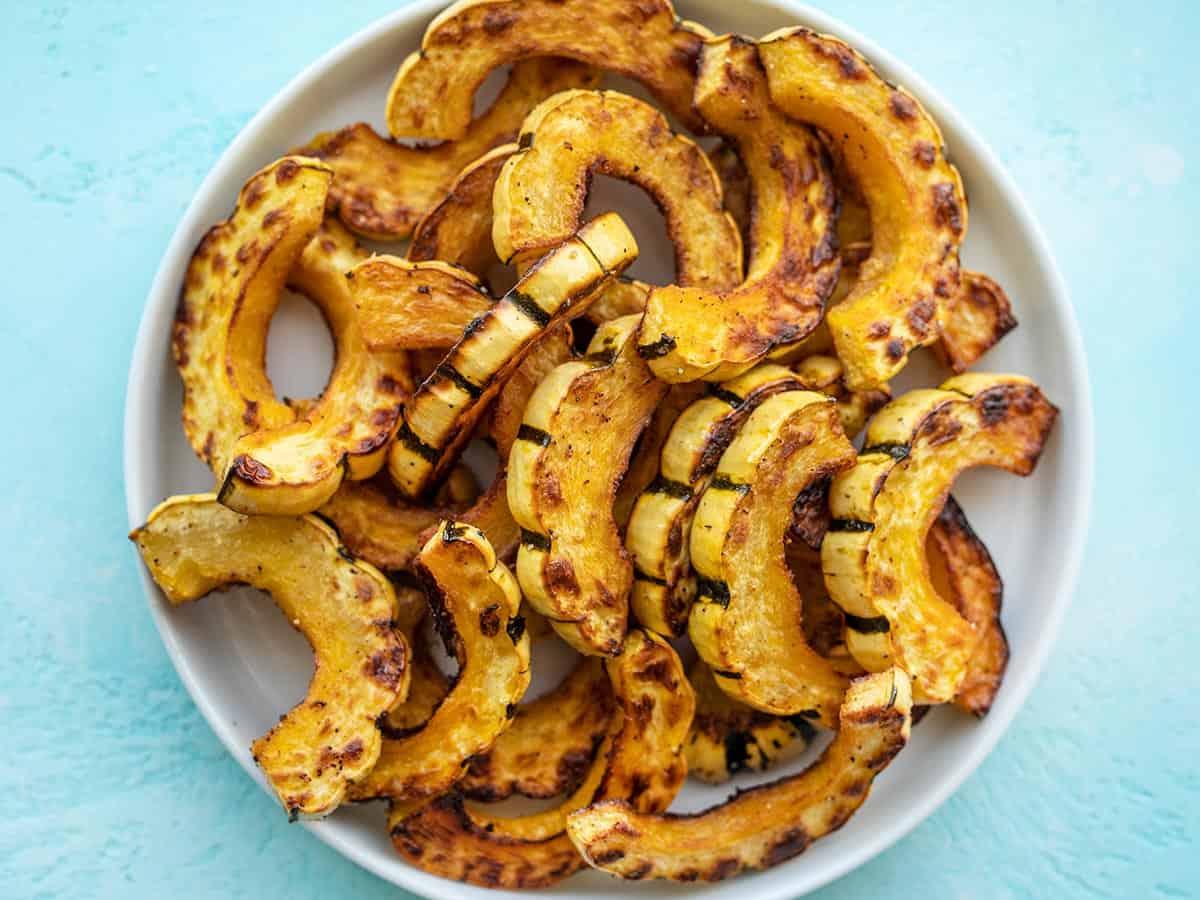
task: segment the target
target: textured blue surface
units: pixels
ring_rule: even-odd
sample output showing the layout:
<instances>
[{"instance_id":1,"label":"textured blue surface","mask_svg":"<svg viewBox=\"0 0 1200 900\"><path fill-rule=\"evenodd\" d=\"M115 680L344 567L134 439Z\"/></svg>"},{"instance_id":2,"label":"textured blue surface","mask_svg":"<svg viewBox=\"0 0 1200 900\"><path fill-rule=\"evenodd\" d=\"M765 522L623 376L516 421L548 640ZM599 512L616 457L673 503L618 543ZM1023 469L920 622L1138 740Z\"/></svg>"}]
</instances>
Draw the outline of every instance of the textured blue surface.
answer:
<instances>
[{"instance_id":1,"label":"textured blue surface","mask_svg":"<svg viewBox=\"0 0 1200 900\"><path fill-rule=\"evenodd\" d=\"M0 460L15 480L3 494L0 606L0 717L8 747L0 773L0 895L57 897L398 896L398 891L348 863L301 828L290 826L214 738L180 684L150 622L127 542L120 458L124 383L137 323L158 258L200 179L250 115L318 54L395 6L395 0L340 4L294 0L286 17L276 5L216 0L200 4L109 2L7 5L0 37L0 192L4 327L0 334L5 429ZM1001 4L840 0L825 7L909 62L969 118L1010 168L1051 238L1082 321L1097 399L1097 497L1082 581L1059 645L1034 695L994 754L950 801L897 847L818 895L832 898L1200 897L1200 735L1195 643L1200 627L1196 537L1186 530L1196 509L1196 398L1195 296L1185 295L1198 246L1200 111L1196 100L1198 7L1190 3L1013 2Z\"/></svg>"}]
</instances>

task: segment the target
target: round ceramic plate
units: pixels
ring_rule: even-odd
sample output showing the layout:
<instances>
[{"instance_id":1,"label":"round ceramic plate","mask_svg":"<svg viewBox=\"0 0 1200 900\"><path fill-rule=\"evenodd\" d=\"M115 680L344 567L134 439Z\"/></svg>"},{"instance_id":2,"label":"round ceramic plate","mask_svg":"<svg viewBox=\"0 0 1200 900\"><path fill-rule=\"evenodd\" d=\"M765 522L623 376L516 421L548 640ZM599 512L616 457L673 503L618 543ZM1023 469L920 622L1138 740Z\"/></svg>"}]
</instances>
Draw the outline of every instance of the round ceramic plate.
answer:
<instances>
[{"instance_id":1,"label":"round ceramic plate","mask_svg":"<svg viewBox=\"0 0 1200 900\"><path fill-rule=\"evenodd\" d=\"M1022 481L995 471L971 472L954 493L992 552L1007 584L1004 622L1013 650L1007 677L989 716L980 723L950 709L938 709L914 731L910 745L876 782L869 800L845 827L776 869L716 885L621 884L622 894L791 897L810 891L866 862L923 820L979 765L1009 724L1038 677L1072 595L1085 537L1091 487L1092 423L1085 360L1067 293L1041 232L1007 174L958 113L887 52L817 11L785 0L678 0L678 13L720 31L759 35L779 27L802 24L841 36L860 49L888 79L913 90L941 125L951 158L961 170L970 194L970 226L963 263L996 277L1009 291L1021 326L983 359L981 369L1027 373L1063 411L1035 475ZM257 169L322 130L363 119L383 130L384 97L398 64L419 42L424 28L443 2L414 2L347 41L305 70L246 126L204 181L168 246L147 302L131 366L125 422L125 474L130 524L139 524L156 503L171 494L212 489L212 477L187 446L180 424L181 385L171 361L170 330L178 291L190 254L206 229L229 214L241 183ZM245 590L226 592L172 611L143 571L149 607L180 676L213 729L250 775L263 784L248 747L303 695L312 654L271 604ZM341 809L328 820L306 825L337 850L383 878L425 896L496 898L499 893L448 882L410 867L395 856L386 832L381 804ZM303 396L319 393L332 361L331 344L319 315L302 300L286 299L272 327L267 364L280 395ZM633 273L662 282L671 278L666 237L649 204L629 188L602 185L589 204L593 212L614 205L630 219L644 253ZM768 780L760 775L714 789L689 782L672 809L691 811L724 799L730 789ZM578 899L610 896L616 885L607 875L585 871L553 892ZM945 376L924 353L919 353L894 386L936 385ZM535 692L545 690L563 664L535 651ZM812 758L807 757L780 772L793 771Z\"/></svg>"}]
</instances>

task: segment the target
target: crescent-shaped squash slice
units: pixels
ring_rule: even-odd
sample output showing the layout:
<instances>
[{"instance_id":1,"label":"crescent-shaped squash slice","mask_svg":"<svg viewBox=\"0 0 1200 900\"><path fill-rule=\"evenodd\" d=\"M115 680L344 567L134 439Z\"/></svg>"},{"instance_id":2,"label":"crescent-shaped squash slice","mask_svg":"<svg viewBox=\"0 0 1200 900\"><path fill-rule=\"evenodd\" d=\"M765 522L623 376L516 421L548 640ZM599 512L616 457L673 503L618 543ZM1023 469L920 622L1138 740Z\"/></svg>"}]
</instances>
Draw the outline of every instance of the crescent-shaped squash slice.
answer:
<instances>
[{"instance_id":1,"label":"crescent-shaped squash slice","mask_svg":"<svg viewBox=\"0 0 1200 900\"><path fill-rule=\"evenodd\" d=\"M985 545L971 527L965 515L953 497L948 497L945 505L930 529L926 547L932 581L941 596L950 601L979 634L979 642L967 665L966 675L954 699L955 706L977 717L983 717L989 711L1001 684L1009 658L1009 646L1000 619L1003 591L1002 580Z\"/></svg>"},{"instance_id":2,"label":"crescent-shaped squash slice","mask_svg":"<svg viewBox=\"0 0 1200 900\"><path fill-rule=\"evenodd\" d=\"M736 700L777 715L801 714L834 728L846 680L808 645L802 628L803 600L793 582L784 550L796 499L809 489L854 464L855 452L842 431L836 404L827 396L807 391L787 391L768 398L753 411L723 455L699 502L690 536L691 562L698 576L696 600L689 615L688 632L701 658L711 666L719 686Z\"/></svg>"},{"instance_id":3,"label":"crescent-shaped squash slice","mask_svg":"<svg viewBox=\"0 0 1200 900\"><path fill-rule=\"evenodd\" d=\"M685 125L695 130L703 125L692 109L695 61L706 32L700 26L679 21L669 0L614 0L601 4L583 0L461 0L444 10L427 27L420 49L409 56L399 68L388 97L386 115L389 130L396 137L457 140L469 132L474 94L491 72L502 65L530 57L550 56L571 59L641 82Z\"/></svg>"},{"instance_id":4,"label":"crescent-shaped squash slice","mask_svg":"<svg viewBox=\"0 0 1200 900\"><path fill-rule=\"evenodd\" d=\"M634 337L640 317L630 315L599 327L584 359L562 364L543 380L528 403L520 431L509 455L508 502L523 532L515 570L528 602L550 620L556 632L581 653L610 655L620 651L627 624L628 597L634 574L614 517L615 497L637 439L667 388L654 377L636 352Z\"/></svg>"},{"instance_id":5,"label":"crescent-shaped squash slice","mask_svg":"<svg viewBox=\"0 0 1200 900\"><path fill-rule=\"evenodd\" d=\"M636 500L626 531L625 543L634 564L634 580L631 597L632 609L640 625L673 638L683 634L695 589L688 548L692 520L701 492L721 456L743 421L763 400L779 391L803 387L794 372L782 366L765 363L730 381L709 389L709 394L693 402L676 420L661 451L659 474Z\"/></svg>"},{"instance_id":6,"label":"crescent-shaped squash slice","mask_svg":"<svg viewBox=\"0 0 1200 900\"><path fill-rule=\"evenodd\" d=\"M591 221L563 243L548 253L521 278L517 285L468 326L461 339L405 405L401 427L389 455L389 471L404 497L423 497L451 469L497 391L543 333L585 310L598 289L632 262L637 254L637 243L619 216L610 212Z\"/></svg>"},{"instance_id":7,"label":"crescent-shaped squash slice","mask_svg":"<svg viewBox=\"0 0 1200 900\"><path fill-rule=\"evenodd\" d=\"M608 730L614 706L610 684L600 660L594 657L584 657L553 691L518 706L511 724L489 751L472 759L467 774L457 786L466 797L485 802L494 802L517 794L534 798L547 798L575 790L590 767L598 746Z\"/></svg>"},{"instance_id":8,"label":"crescent-shaped squash slice","mask_svg":"<svg viewBox=\"0 0 1200 900\"><path fill-rule=\"evenodd\" d=\"M956 373L963 373L1018 324L1009 299L1003 288L992 278L973 270L962 270L959 288L946 303L942 315L941 337L932 349L944 366Z\"/></svg>"},{"instance_id":9,"label":"crescent-shaped squash slice","mask_svg":"<svg viewBox=\"0 0 1200 900\"><path fill-rule=\"evenodd\" d=\"M795 27L767 35L757 45L767 73L771 98L785 114L823 129L838 146L847 169L861 189L870 212L873 250L846 301L829 311L828 322L839 357L847 367L847 383L853 389L873 388L888 380L900 370L915 347L933 343L939 337L940 307L958 288L958 249L967 229L967 206L960 175L945 157L940 131L914 96L882 79L862 56L841 40Z\"/></svg>"},{"instance_id":10,"label":"crescent-shaped squash slice","mask_svg":"<svg viewBox=\"0 0 1200 900\"><path fill-rule=\"evenodd\" d=\"M170 603L176 606L241 582L269 592L277 606L312 645L315 667L305 698L251 746L254 757L289 816L324 816L340 805L349 785L369 773L380 753L381 738L375 721L409 691L409 651L402 633L392 627L397 602L390 583L377 569L348 555L332 529L315 517L247 517L220 505L213 494L172 497L154 509L144 525L130 533L148 569Z\"/></svg>"},{"instance_id":11,"label":"crescent-shaped squash slice","mask_svg":"<svg viewBox=\"0 0 1200 900\"><path fill-rule=\"evenodd\" d=\"M707 783L723 783L741 771L763 771L802 752L815 734L814 726L802 716L779 717L756 710L733 699L718 687L709 667L701 660L696 660L688 674L696 696L696 712L685 749L689 775Z\"/></svg>"},{"instance_id":12,"label":"crescent-shaped squash slice","mask_svg":"<svg viewBox=\"0 0 1200 900\"><path fill-rule=\"evenodd\" d=\"M502 261L518 263L562 242L580 225L593 174L602 174L632 182L650 194L662 212L675 254L676 280L683 284L719 291L741 281L740 237L735 224L723 208L720 183L704 151L687 137L673 133L666 118L647 102L613 91L567 91L550 98L530 113L522 127L521 149L507 160L495 185L493 235L496 252Z\"/></svg>"},{"instance_id":13,"label":"crescent-shaped squash slice","mask_svg":"<svg viewBox=\"0 0 1200 900\"><path fill-rule=\"evenodd\" d=\"M495 888L539 888L554 885L582 867L584 863L565 832L568 814L598 800L625 800L640 812L660 812L669 806L687 775L682 749L693 714L694 698L680 660L668 644L654 635L635 629L627 635L622 654L603 661L616 703L609 730L579 788L555 808L527 816L503 817L466 801L456 789L415 812L394 806L389 821L393 842L400 855L411 864L442 877Z\"/></svg>"},{"instance_id":14,"label":"crescent-shaped squash slice","mask_svg":"<svg viewBox=\"0 0 1200 900\"><path fill-rule=\"evenodd\" d=\"M925 552L926 536L957 476L970 467L989 464L1023 476L1033 471L1058 412L1035 384L1020 376L981 373L956 376L937 389L912 390L886 406L873 417L856 467L834 479L830 492L831 524L822 546L822 564L830 594L846 613L848 647L858 661L871 672L898 665L912 676L919 703L949 702L960 689L980 635L937 591L931 580Z\"/></svg>"},{"instance_id":15,"label":"crescent-shaped squash slice","mask_svg":"<svg viewBox=\"0 0 1200 900\"><path fill-rule=\"evenodd\" d=\"M691 815L648 815L620 802L597 803L568 816L568 834L590 865L626 879L662 878L685 882L725 880L744 870L773 867L803 852L812 842L842 827L865 801L874 779L906 745L911 726L912 694L908 677L896 669L861 678L851 683L840 710L837 735L815 763L801 773L740 792L722 805Z\"/></svg>"},{"instance_id":16,"label":"crescent-shaped squash slice","mask_svg":"<svg viewBox=\"0 0 1200 900\"><path fill-rule=\"evenodd\" d=\"M459 672L449 693L421 729L398 739L384 741L377 764L370 774L352 787L351 798L358 800L385 797L409 801L438 796L462 777L472 756L486 751L509 724L512 712L530 683L529 640L519 615L520 591L511 573L498 559L483 533L470 525L445 521L422 549L415 562L415 570L424 587L439 633L459 664Z\"/></svg>"},{"instance_id":17,"label":"crescent-shaped squash slice","mask_svg":"<svg viewBox=\"0 0 1200 900\"><path fill-rule=\"evenodd\" d=\"M334 172L327 205L351 231L376 240L400 240L409 236L417 222L442 198L462 169L490 149L514 140L525 116L540 101L562 90L597 86L600 75L575 61L538 57L515 63L506 84L488 110L470 124L460 139L431 146L410 146L379 136L368 124L360 122L333 132L322 133L295 153L323 160Z\"/></svg>"},{"instance_id":18,"label":"crescent-shaped squash slice","mask_svg":"<svg viewBox=\"0 0 1200 900\"><path fill-rule=\"evenodd\" d=\"M734 143L751 180L750 255L745 281L726 291L703 284L662 286L650 292L639 344L657 377L674 383L701 379L721 382L744 371L776 347L798 341L814 329L823 316L825 302L837 281L840 264L834 229L838 205L824 148L813 131L778 112L770 100L765 73L753 42L728 36L708 41L702 52L694 103L715 130Z\"/></svg>"}]
</instances>

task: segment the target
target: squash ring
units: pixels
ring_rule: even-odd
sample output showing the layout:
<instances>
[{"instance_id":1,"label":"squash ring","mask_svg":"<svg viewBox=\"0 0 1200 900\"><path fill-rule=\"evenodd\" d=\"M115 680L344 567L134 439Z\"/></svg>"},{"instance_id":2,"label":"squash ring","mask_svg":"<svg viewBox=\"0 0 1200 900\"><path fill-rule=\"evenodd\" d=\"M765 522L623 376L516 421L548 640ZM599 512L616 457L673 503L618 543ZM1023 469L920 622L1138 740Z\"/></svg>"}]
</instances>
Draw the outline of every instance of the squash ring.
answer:
<instances>
[{"instance_id":1,"label":"squash ring","mask_svg":"<svg viewBox=\"0 0 1200 900\"><path fill-rule=\"evenodd\" d=\"M846 301L829 311L828 321L838 355L847 368L847 385L853 389L875 388L899 372L913 348L933 343L938 338L942 307L958 288L958 250L967 228L967 204L959 173L946 159L940 130L914 96L882 79L862 56L842 41L800 27L773 32L759 41L759 54L766 68L771 98L785 114L825 130L870 207L872 253Z\"/></svg>"},{"instance_id":2,"label":"squash ring","mask_svg":"<svg viewBox=\"0 0 1200 900\"><path fill-rule=\"evenodd\" d=\"M452 467L496 392L542 333L584 311L598 289L635 259L638 247L627 227L616 213L607 213L584 225L574 236L547 254L522 277L521 281L471 324L434 373L427 378L405 405L398 436L389 454L389 472L404 496L417 499L425 495Z\"/></svg>"},{"instance_id":3,"label":"squash ring","mask_svg":"<svg viewBox=\"0 0 1200 900\"><path fill-rule=\"evenodd\" d=\"M767 869L800 854L814 841L842 827L866 799L874 779L906 744L911 726L912 695L908 677L900 669L859 678L850 685L839 713L839 731L816 763L797 775L739 792L725 803L693 815L652 815L634 810L618 800L595 804L568 816L568 835L590 865L626 879L663 878L684 882L725 880L747 869Z\"/></svg>"},{"instance_id":4,"label":"squash ring","mask_svg":"<svg viewBox=\"0 0 1200 900\"><path fill-rule=\"evenodd\" d=\"M694 699L680 660L671 647L655 635L635 629L627 635L622 654L603 660L617 705L609 731L580 787L558 807L539 814L510 818L490 814L484 809L465 803L457 789L415 812L395 806L388 817L395 849L411 864L439 876L494 888L537 888L551 886L583 867L583 861L565 832L568 813L598 800L622 799L641 812L660 812L669 806L687 775L682 749L694 710Z\"/></svg>"},{"instance_id":5,"label":"squash ring","mask_svg":"<svg viewBox=\"0 0 1200 900\"><path fill-rule=\"evenodd\" d=\"M728 36L707 41L702 52L694 102L699 111L718 133L733 141L751 182L750 255L745 279L725 290L702 284L684 288L684 282L651 290L639 344L657 377L673 382L726 380L746 370L772 350L801 340L821 322L826 301L837 282L840 265L834 229L837 201L825 150L813 131L778 112L770 101L765 73L753 42Z\"/></svg>"},{"instance_id":6,"label":"squash ring","mask_svg":"<svg viewBox=\"0 0 1200 900\"><path fill-rule=\"evenodd\" d=\"M388 95L386 118L392 136L450 140L462 138L471 128L473 95L491 72L499 66L529 57L550 56L577 60L596 68L631 78L644 84L672 114L693 131L704 126L691 107L695 62L707 31L696 24L679 21L669 0L617 0L598 5L588 0L461 0L441 12L426 29L421 48L403 61Z\"/></svg>"},{"instance_id":7,"label":"squash ring","mask_svg":"<svg viewBox=\"0 0 1200 900\"><path fill-rule=\"evenodd\" d=\"M718 685L735 699L775 716L799 714L836 728L838 711L847 681L808 645L801 626L803 601L786 562L785 547L796 499L809 489L854 464L855 452L842 431L836 404L826 396L806 391L788 391L771 396L756 408L723 455L697 506L690 538L691 561L698 577L697 597L688 619L688 632L701 658L711 666Z\"/></svg>"},{"instance_id":8,"label":"squash ring","mask_svg":"<svg viewBox=\"0 0 1200 900\"><path fill-rule=\"evenodd\" d=\"M878 671L897 664L912 676L918 703L950 702L960 688L979 638L974 628L940 595L931 581L925 551L926 536L956 477L970 467L989 464L1023 476L1033 471L1058 413L1034 383L1020 376L979 373L956 376L937 389L911 391L884 407L872 420L856 467L834 479L829 498L833 520L822 546L822 564L830 594L846 613L848 648L867 670Z\"/></svg>"},{"instance_id":9,"label":"squash ring","mask_svg":"<svg viewBox=\"0 0 1200 900\"><path fill-rule=\"evenodd\" d=\"M252 754L290 817L323 817L341 803L349 785L368 774L380 753L381 739L375 720L408 693L411 655L403 634L392 627L397 603L390 583L377 569L348 555L332 529L315 517L247 517L220 505L212 493L169 498L151 512L145 524L130 534L150 573L173 607L241 582L265 590L314 649L315 670L304 699L252 745Z\"/></svg>"},{"instance_id":10,"label":"squash ring","mask_svg":"<svg viewBox=\"0 0 1200 900\"><path fill-rule=\"evenodd\" d=\"M523 535L515 569L528 603L549 619L556 632L581 653L610 655L620 651L627 624L628 597L634 574L614 517L615 497L635 444L668 387L655 379L636 352L634 338L640 317L634 315L608 322L597 331L583 360L561 364L541 382L525 410L522 427L509 455L508 502Z\"/></svg>"}]
</instances>

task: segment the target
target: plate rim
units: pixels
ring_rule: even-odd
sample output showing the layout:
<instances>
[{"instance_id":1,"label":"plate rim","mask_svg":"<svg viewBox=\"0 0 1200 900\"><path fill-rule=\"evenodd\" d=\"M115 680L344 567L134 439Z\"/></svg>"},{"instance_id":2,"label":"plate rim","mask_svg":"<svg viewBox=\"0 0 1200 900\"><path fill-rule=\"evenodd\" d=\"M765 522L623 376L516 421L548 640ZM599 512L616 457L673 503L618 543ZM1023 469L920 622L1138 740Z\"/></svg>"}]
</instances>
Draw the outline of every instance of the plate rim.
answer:
<instances>
[{"instance_id":1,"label":"plate rim","mask_svg":"<svg viewBox=\"0 0 1200 900\"><path fill-rule=\"evenodd\" d=\"M921 800L863 837L819 871L810 873L801 893L812 892L848 874L888 849L934 813L991 754L1040 679L1075 594L1087 541L1094 490L1094 409L1086 355L1074 304L1043 229L1011 174L966 118L908 64L839 19L796 0L758 0L796 18L798 24L841 37L915 93L939 123L952 122L960 146L965 146L992 179L1033 248L1052 290L1039 301L1053 309L1064 329L1063 363L1080 402L1070 409L1080 444L1070 461L1079 475L1073 505L1066 515L1073 526L1051 592L1056 600L1043 615L1041 627L1026 654L1031 661L1020 681L1006 681L1005 700L977 725L984 733ZM149 451L138 438L146 433L152 373L162 363L156 354L160 331L173 319L174 305L166 300L177 293L177 275L193 250L190 236L209 193L266 123L326 73L365 46L417 21L427 21L447 5L447 0L414 0L358 30L324 53L294 76L242 127L199 184L166 245L147 294L132 351L124 402L123 463L127 520L131 529L141 524L148 503L137 479ZM168 656L194 703L225 748L266 792L267 784L248 753L241 753L216 704L211 700L176 636L157 588L133 550L147 604ZM412 867L383 868L352 834L327 827L323 821L306 821L303 826L338 853L388 883L427 897L453 897L462 886ZM785 900L798 894L785 878L770 884L755 878L755 895L765 900Z\"/></svg>"}]
</instances>

